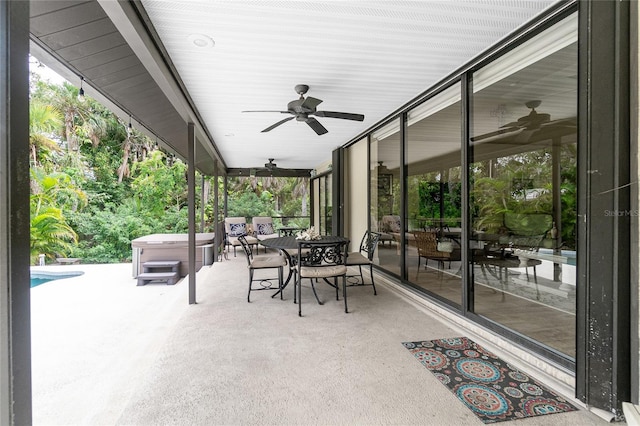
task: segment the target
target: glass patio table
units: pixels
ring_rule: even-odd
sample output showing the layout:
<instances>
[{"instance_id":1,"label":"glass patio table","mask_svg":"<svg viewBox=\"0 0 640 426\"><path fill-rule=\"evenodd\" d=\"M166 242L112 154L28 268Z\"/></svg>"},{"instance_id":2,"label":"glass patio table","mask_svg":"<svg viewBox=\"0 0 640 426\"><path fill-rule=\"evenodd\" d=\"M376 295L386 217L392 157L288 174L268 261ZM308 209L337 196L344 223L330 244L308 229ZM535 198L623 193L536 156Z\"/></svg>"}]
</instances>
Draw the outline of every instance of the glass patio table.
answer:
<instances>
[{"instance_id":1,"label":"glass patio table","mask_svg":"<svg viewBox=\"0 0 640 426\"><path fill-rule=\"evenodd\" d=\"M296 264L294 259L297 257L298 242L301 241L294 236L285 236L283 237L279 237L262 240L261 243L264 247L273 248L280 250L281 254L285 255L290 266L288 275L282 287L282 289L277 291L272 297L272 298L276 296L287 286L291 279ZM350 240L346 237L332 236L323 236L317 241L326 242L347 242Z\"/></svg>"}]
</instances>

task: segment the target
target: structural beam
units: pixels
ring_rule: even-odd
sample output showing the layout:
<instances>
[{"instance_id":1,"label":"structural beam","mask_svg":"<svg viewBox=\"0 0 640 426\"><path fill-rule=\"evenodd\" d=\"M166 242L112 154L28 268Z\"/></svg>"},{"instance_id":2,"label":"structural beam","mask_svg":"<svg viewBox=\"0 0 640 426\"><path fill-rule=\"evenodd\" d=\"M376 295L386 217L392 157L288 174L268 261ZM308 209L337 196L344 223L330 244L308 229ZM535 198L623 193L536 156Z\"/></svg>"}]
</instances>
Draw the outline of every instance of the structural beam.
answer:
<instances>
[{"instance_id":1,"label":"structural beam","mask_svg":"<svg viewBox=\"0 0 640 426\"><path fill-rule=\"evenodd\" d=\"M189 280L189 304L196 304L196 220L195 197L195 146L196 142L195 127L193 123L188 123L187 127L188 133L188 168L187 172L188 200L188 246L189 268L188 274Z\"/></svg>"},{"instance_id":2,"label":"structural beam","mask_svg":"<svg viewBox=\"0 0 640 426\"><path fill-rule=\"evenodd\" d=\"M631 203L629 113L629 26L630 2L622 1L580 1L579 16L579 66L578 85L580 94L578 140L579 203L578 208L578 270L576 394L587 405L609 411L621 419L623 402L630 400L630 235Z\"/></svg>"},{"instance_id":3,"label":"structural beam","mask_svg":"<svg viewBox=\"0 0 640 426\"><path fill-rule=\"evenodd\" d=\"M30 237L29 192L29 72L28 65L29 43L29 1L1 1L0 6L0 425L26 425L32 423L31 382L30 286L29 281Z\"/></svg>"}]
</instances>

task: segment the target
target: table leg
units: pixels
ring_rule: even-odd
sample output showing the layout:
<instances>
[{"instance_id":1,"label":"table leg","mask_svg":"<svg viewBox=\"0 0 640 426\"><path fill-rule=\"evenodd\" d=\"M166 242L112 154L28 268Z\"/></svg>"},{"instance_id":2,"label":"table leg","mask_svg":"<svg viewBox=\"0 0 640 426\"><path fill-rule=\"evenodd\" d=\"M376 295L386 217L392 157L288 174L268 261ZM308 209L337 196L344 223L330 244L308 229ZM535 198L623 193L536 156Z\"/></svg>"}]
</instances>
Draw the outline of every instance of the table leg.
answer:
<instances>
[{"instance_id":1,"label":"table leg","mask_svg":"<svg viewBox=\"0 0 640 426\"><path fill-rule=\"evenodd\" d=\"M279 294L283 293L283 291L286 287L290 281L293 274L293 269L294 265L292 259L292 258L289 253L285 250L280 250L281 255L283 254L285 255L287 259L287 263L289 266L289 272L287 278L280 289L270 297L274 298ZM295 298L295 293L294 295L294 300Z\"/></svg>"}]
</instances>

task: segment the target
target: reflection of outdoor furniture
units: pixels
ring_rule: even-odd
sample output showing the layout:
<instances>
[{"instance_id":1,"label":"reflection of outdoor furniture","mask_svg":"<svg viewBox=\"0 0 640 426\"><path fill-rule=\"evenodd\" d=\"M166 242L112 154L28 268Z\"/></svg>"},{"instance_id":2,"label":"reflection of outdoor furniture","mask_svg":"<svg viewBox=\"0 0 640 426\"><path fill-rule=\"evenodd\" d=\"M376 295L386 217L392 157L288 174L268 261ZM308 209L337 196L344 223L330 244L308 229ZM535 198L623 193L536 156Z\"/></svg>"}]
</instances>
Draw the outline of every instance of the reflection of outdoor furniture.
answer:
<instances>
[{"instance_id":1,"label":"reflection of outdoor furniture","mask_svg":"<svg viewBox=\"0 0 640 426\"><path fill-rule=\"evenodd\" d=\"M396 242L397 254L400 255L401 243L402 232L401 231L400 216L396 215L384 215L382 219L381 229L383 233L380 240L385 240L384 235L384 232L392 237L392 240ZM415 235L411 232L405 232L405 238L408 244L415 244Z\"/></svg>"},{"instance_id":2,"label":"reflection of outdoor furniture","mask_svg":"<svg viewBox=\"0 0 640 426\"><path fill-rule=\"evenodd\" d=\"M285 258L279 255L263 256L258 256L254 257L250 246L247 241L245 236L239 236L238 239L247 257L249 273L249 289L247 299L249 303L251 291L268 290L272 290L273 288L270 280L274 278L266 278L254 279L254 272L257 270L274 269L278 269L278 290L282 300L283 276L283 269L287 262ZM253 282L258 282L261 286L257 288L253 286ZM265 282L269 284L264 285Z\"/></svg>"},{"instance_id":3,"label":"reflection of outdoor furniture","mask_svg":"<svg viewBox=\"0 0 640 426\"><path fill-rule=\"evenodd\" d=\"M537 275L536 266L542 264L541 256L537 255L539 249L548 232L552 227L552 215L539 213L529 214L504 213L504 221L505 233L496 235L478 234L478 238L482 238L483 249L474 250L473 259L474 263L479 264L486 279L486 267L497 267L497 274L493 273L502 285L508 277L508 268L524 268L528 282L529 278L528 268L533 266L533 274L536 287L536 295L539 299L539 291L537 285Z\"/></svg>"},{"instance_id":4,"label":"reflection of outdoor furniture","mask_svg":"<svg viewBox=\"0 0 640 426\"><path fill-rule=\"evenodd\" d=\"M439 230L443 229L446 230L452 227L459 227L462 222L461 218L447 218L449 217L441 218L436 218L416 217L415 221L418 227L424 230Z\"/></svg>"},{"instance_id":5,"label":"reflection of outdoor furniture","mask_svg":"<svg viewBox=\"0 0 640 426\"><path fill-rule=\"evenodd\" d=\"M62 258L59 257L55 259L58 264L79 264L81 260L80 258Z\"/></svg>"},{"instance_id":6,"label":"reflection of outdoor furniture","mask_svg":"<svg viewBox=\"0 0 640 426\"><path fill-rule=\"evenodd\" d=\"M358 252L349 252L347 259L347 266L359 266L360 282L350 284L351 286L358 285L372 285L374 290L374 295L377 294L374 282L372 269L374 252L378 244L380 234L375 232L365 231L365 233L360 244L360 248ZM370 270L371 282L370 284L365 284L361 266L368 265Z\"/></svg>"},{"instance_id":7,"label":"reflection of outdoor furniture","mask_svg":"<svg viewBox=\"0 0 640 426\"><path fill-rule=\"evenodd\" d=\"M379 236L379 242L383 244L383 246L385 242L390 242L394 240L392 235L386 233L378 232Z\"/></svg>"},{"instance_id":8,"label":"reflection of outdoor furniture","mask_svg":"<svg viewBox=\"0 0 640 426\"><path fill-rule=\"evenodd\" d=\"M257 246L258 241L255 237L248 235L248 231L245 217L227 217L225 220L225 227L227 246L233 246L234 250L234 258L236 255L236 247L240 246L241 244L238 239L239 236L245 236L248 244Z\"/></svg>"},{"instance_id":9,"label":"reflection of outdoor furniture","mask_svg":"<svg viewBox=\"0 0 640 426\"><path fill-rule=\"evenodd\" d=\"M395 238L396 234L398 237L400 234L400 216L396 215L383 215L381 221L380 227L381 235L381 241L392 241L394 240L399 241L399 237Z\"/></svg>"},{"instance_id":10,"label":"reflection of outdoor furniture","mask_svg":"<svg viewBox=\"0 0 640 426\"><path fill-rule=\"evenodd\" d=\"M534 280L537 284L537 277L536 266L541 264L542 261L533 256L527 256L526 253L530 250L513 250L507 247L494 246L487 244L484 249L478 250L474 250L473 261L481 266L483 273L486 277L484 266L493 266L498 267L498 279L503 280L503 268L505 272L504 276L506 280L506 268L525 268L527 279L529 278L528 268L533 266Z\"/></svg>"},{"instance_id":11,"label":"reflection of outdoor furniture","mask_svg":"<svg viewBox=\"0 0 640 426\"><path fill-rule=\"evenodd\" d=\"M451 251L438 250L438 240L435 232L430 232L418 231L413 233L415 237L418 253L418 271L420 267L421 258L425 258L425 266L428 266L428 261L433 260L437 261L440 268L444 269L444 262L449 262L449 268L451 265L451 261L456 261L460 260L460 249L451 246Z\"/></svg>"}]
</instances>

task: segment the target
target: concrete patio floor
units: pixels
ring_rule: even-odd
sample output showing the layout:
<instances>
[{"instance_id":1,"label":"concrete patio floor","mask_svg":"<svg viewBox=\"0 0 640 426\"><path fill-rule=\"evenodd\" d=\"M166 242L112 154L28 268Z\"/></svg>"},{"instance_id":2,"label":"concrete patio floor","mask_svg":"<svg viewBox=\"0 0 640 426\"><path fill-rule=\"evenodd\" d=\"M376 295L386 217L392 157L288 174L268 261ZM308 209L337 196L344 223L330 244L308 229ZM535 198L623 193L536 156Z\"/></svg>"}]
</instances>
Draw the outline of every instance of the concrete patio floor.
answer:
<instances>
[{"instance_id":1,"label":"concrete patio floor","mask_svg":"<svg viewBox=\"0 0 640 426\"><path fill-rule=\"evenodd\" d=\"M466 335L457 324L448 324L396 291L393 287L377 277L378 296L374 296L371 287L349 288L349 314L345 314L342 300L336 302L334 289L318 285L324 305L317 305L310 288L303 288L303 318L298 318L291 285L285 292L285 301L270 298L271 292L253 292L251 304L246 302L248 274L244 254L202 269L197 275L197 305L188 305L188 278L173 286L150 284L137 288L130 264L49 266L44 269L85 271L82 276L53 281L32 289L33 420L35 425L216 425L220 424L301 425L374 424L467 425L484 424L403 347L402 342ZM607 422L586 410L518 420L520 425L599 425Z\"/></svg>"}]
</instances>

